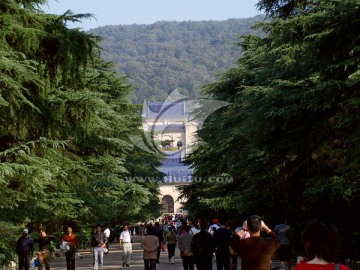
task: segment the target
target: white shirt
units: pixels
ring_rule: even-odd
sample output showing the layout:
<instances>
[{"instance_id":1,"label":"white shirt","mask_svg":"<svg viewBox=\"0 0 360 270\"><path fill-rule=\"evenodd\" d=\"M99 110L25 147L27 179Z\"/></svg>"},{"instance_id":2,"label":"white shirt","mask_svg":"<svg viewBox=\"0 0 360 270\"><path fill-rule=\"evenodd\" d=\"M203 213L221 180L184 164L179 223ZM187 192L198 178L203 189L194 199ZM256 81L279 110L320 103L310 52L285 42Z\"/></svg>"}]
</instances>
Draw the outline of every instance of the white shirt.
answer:
<instances>
[{"instance_id":1,"label":"white shirt","mask_svg":"<svg viewBox=\"0 0 360 270\"><path fill-rule=\"evenodd\" d=\"M120 239L122 242L123 243L129 243L131 242L131 238L130 233L127 229L127 231L122 231L120 235Z\"/></svg>"},{"instance_id":2,"label":"white shirt","mask_svg":"<svg viewBox=\"0 0 360 270\"><path fill-rule=\"evenodd\" d=\"M108 228L107 227L104 231L105 237L109 238L110 236L110 229Z\"/></svg>"}]
</instances>

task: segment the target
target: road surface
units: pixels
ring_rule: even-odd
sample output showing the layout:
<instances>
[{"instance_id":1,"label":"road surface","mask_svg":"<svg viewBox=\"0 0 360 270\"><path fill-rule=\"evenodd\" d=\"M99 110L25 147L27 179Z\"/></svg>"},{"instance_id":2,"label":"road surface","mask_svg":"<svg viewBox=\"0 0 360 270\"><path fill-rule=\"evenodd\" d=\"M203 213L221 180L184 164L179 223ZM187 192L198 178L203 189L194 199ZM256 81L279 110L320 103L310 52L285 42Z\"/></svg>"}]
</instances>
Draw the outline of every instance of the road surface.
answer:
<instances>
[{"instance_id":1,"label":"road surface","mask_svg":"<svg viewBox=\"0 0 360 270\"><path fill-rule=\"evenodd\" d=\"M104 254L104 265L103 270L118 269L122 269L143 270L144 268L142 256L143 255L142 250L140 246L140 238L135 236L133 239L133 251L130 264L130 267L122 267L121 252L119 249L118 244L110 244L110 250L109 254ZM157 270L183 270L182 261L179 255L179 250L176 250L175 255L175 265L169 263L167 255L167 251L161 253L160 262L157 266ZM81 252L83 259L76 257L76 270L92 270L92 256L88 250ZM65 256L51 260L51 270L66 270L66 265ZM278 266L280 262L275 261L272 266ZM215 270L216 266L214 262L213 269ZM240 269L240 266L237 267Z\"/></svg>"}]
</instances>

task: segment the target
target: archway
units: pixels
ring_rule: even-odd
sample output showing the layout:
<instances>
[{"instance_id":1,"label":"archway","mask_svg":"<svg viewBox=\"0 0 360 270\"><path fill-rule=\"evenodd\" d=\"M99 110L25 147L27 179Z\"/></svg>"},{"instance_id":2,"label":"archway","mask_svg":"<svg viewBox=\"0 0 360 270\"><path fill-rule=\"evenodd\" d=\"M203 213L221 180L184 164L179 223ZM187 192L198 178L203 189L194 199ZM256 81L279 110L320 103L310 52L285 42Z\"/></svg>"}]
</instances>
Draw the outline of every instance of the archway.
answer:
<instances>
[{"instance_id":1,"label":"archway","mask_svg":"<svg viewBox=\"0 0 360 270\"><path fill-rule=\"evenodd\" d=\"M180 150L181 147L183 147L183 143L180 139L177 143L178 150Z\"/></svg>"},{"instance_id":2,"label":"archway","mask_svg":"<svg viewBox=\"0 0 360 270\"><path fill-rule=\"evenodd\" d=\"M169 195L165 195L162 199L163 211L165 213L174 213L174 201L173 197Z\"/></svg>"}]
</instances>

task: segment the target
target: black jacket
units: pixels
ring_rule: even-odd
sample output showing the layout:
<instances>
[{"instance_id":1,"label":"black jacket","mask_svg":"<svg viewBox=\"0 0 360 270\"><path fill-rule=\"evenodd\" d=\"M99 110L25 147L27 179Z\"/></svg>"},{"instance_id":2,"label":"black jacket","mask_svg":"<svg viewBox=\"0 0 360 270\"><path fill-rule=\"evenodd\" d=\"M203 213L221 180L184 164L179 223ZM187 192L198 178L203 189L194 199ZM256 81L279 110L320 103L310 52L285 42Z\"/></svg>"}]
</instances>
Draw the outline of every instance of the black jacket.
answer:
<instances>
[{"instance_id":1,"label":"black jacket","mask_svg":"<svg viewBox=\"0 0 360 270\"><path fill-rule=\"evenodd\" d=\"M34 242L38 243L39 247L39 250L50 250L50 242L55 240L55 237L52 235L47 235L44 237L42 236L34 238Z\"/></svg>"},{"instance_id":2,"label":"black jacket","mask_svg":"<svg viewBox=\"0 0 360 270\"><path fill-rule=\"evenodd\" d=\"M215 251L215 243L213 238L210 233L209 233L205 231L202 231L194 235L191 245L192 253L196 256L202 257L203 256L212 256Z\"/></svg>"}]
</instances>

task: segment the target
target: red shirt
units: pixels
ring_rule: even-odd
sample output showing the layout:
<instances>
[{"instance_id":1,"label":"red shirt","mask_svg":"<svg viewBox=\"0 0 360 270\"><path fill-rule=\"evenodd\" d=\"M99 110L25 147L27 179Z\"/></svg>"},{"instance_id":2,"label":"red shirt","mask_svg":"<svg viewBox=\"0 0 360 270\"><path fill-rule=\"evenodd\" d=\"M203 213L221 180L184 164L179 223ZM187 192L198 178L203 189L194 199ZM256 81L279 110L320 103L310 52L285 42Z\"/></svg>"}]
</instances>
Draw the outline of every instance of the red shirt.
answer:
<instances>
[{"instance_id":1,"label":"red shirt","mask_svg":"<svg viewBox=\"0 0 360 270\"><path fill-rule=\"evenodd\" d=\"M76 235L72 233L71 235L65 234L62 239L62 242L68 242L71 248L77 247L75 248L79 249L80 247L77 236Z\"/></svg>"},{"instance_id":2,"label":"red shirt","mask_svg":"<svg viewBox=\"0 0 360 270\"><path fill-rule=\"evenodd\" d=\"M335 268L335 264L326 264L322 265L318 264L310 264L306 262L303 262L295 266L294 270L334 270ZM344 265L340 264L340 270L350 270L350 268Z\"/></svg>"}]
</instances>

